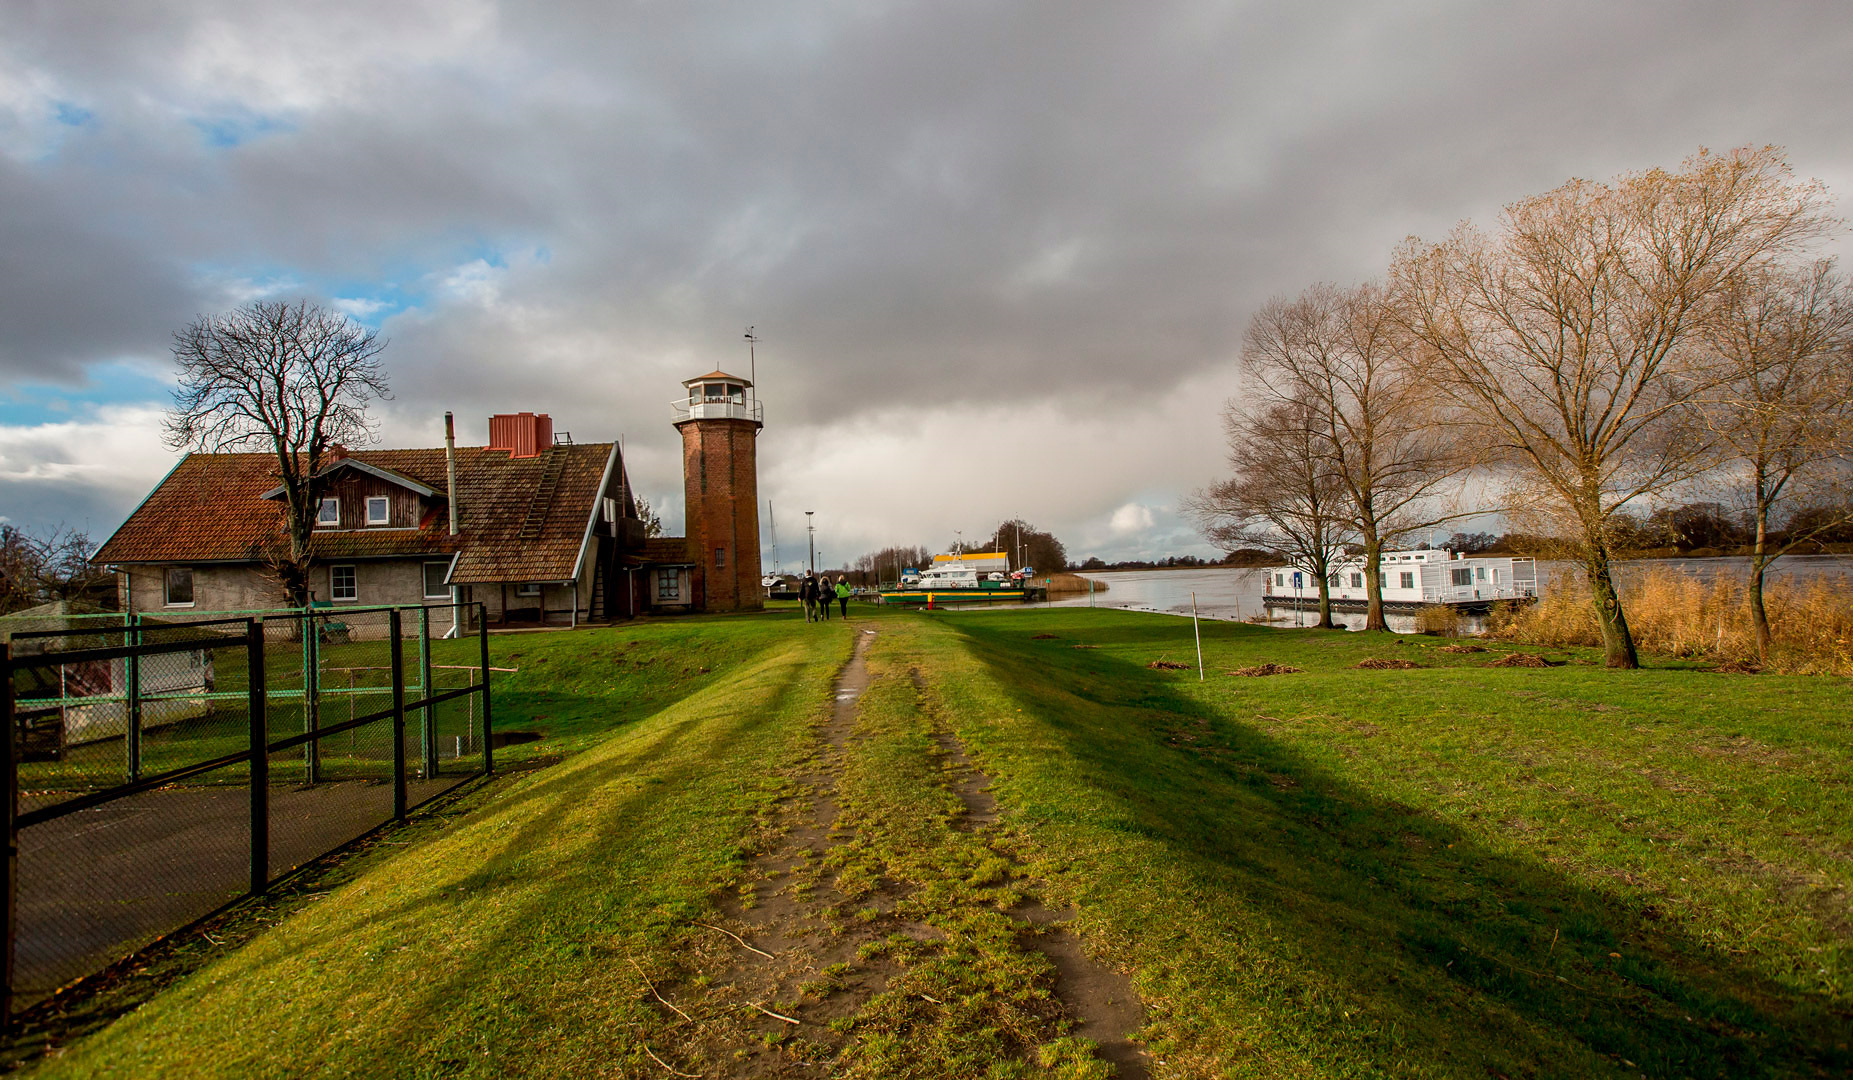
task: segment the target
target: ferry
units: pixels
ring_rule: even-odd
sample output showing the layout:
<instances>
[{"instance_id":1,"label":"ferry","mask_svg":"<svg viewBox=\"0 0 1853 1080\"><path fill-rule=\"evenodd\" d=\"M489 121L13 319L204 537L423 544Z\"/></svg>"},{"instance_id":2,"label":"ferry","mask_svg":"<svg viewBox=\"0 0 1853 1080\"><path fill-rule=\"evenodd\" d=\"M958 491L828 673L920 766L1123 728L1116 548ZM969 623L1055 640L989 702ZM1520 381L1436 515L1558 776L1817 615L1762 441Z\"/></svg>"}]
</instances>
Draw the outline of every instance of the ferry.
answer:
<instances>
[{"instance_id":1,"label":"ferry","mask_svg":"<svg viewBox=\"0 0 1853 1080\"><path fill-rule=\"evenodd\" d=\"M1427 605L1445 605L1467 612L1483 612L1496 602L1530 602L1539 596L1536 564L1532 558L1503 556L1468 556L1443 549L1384 552L1380 564L1383 604L1387 612L1412 613ZM1264 602L1270 606L1316 610L1320 594L1316 577L1303 566L1291 564L1264 568ZM1333 610L1360 611L1368 609L1363 555L1341 556L1329 564L1328 593Z\"/></svg>"},{"instance_id":2,"label":"ferry","mask_svg":"<svg viewBox=\"0 0 1853 1080\"><path fill-rule=\"evenodd\" d=\"M896 585L880 589L881 603L938 605L962 603L994 603L1038 600L1046 597L1046 588L1030 583L1033 571L1027 567L1011 572L1006 552L956 552L935 555L933 565L923 571L911 568L903 570Z\"/></svg>"}]
</instances>

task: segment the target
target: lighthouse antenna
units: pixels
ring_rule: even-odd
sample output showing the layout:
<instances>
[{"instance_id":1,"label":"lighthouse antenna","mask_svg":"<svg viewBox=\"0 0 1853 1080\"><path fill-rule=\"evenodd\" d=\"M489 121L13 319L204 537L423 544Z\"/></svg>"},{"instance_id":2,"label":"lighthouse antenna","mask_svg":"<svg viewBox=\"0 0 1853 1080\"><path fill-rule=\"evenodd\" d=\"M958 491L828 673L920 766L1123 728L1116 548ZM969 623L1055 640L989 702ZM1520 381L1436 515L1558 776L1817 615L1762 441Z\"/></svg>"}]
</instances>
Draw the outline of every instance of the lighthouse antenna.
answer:
<instances>
[{"instance_id":1,"label":"lighthouse antenna","mask_svg":"<svg viewBox=\"0 0 1853 1080\"><path fill-rule=\"evenodd\" d=\"M747 326L744 336L749 345L749 381L753 384L755 402L757 399L756 372L756 344L758 340L754 326Z\"/></svg>"}]
</instances>

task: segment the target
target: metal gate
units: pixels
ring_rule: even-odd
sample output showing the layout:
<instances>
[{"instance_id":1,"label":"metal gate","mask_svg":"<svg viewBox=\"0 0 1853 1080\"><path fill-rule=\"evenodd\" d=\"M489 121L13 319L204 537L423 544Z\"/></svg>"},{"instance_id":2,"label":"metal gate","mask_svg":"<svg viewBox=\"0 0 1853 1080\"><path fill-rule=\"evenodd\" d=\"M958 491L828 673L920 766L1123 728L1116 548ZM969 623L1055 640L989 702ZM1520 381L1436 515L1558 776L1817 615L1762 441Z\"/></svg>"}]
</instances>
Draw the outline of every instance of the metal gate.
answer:
<instances>
[{"instance_id":1,"label":"metal gate","mask_svg":"<svg viewBox=\"0 0 1853 1080\"><path fill-rule=\"evenodd\" d=\"M15 633L0 648L0 709L12 737L0 740L0 775L7 782L6 943L0 966L0 1021L159 939L244 898L493 767L487 634L482 604L295 610L239 618L149 619Z\"/></svg>"}]
</instances>

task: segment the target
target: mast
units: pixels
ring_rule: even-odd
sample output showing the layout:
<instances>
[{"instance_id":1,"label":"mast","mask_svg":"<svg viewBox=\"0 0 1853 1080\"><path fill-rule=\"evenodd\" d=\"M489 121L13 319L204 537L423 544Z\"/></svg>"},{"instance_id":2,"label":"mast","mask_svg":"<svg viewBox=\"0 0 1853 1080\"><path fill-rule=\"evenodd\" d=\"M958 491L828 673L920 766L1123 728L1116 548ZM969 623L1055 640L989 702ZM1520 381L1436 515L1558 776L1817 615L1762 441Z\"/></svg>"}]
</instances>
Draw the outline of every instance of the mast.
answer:
<instances>
[{"instance_id":1,"label":"mast","mask_svg":"<svg viewBox=\"0 0 1853 1080\"><path fill-rule=\"evenodd\" d=\"M768 499L768 513L774 558L774 574L780 574L780 561L778 551L778 543L776 537L776 521L772 501Z\"/></svg>"}]
</instances>

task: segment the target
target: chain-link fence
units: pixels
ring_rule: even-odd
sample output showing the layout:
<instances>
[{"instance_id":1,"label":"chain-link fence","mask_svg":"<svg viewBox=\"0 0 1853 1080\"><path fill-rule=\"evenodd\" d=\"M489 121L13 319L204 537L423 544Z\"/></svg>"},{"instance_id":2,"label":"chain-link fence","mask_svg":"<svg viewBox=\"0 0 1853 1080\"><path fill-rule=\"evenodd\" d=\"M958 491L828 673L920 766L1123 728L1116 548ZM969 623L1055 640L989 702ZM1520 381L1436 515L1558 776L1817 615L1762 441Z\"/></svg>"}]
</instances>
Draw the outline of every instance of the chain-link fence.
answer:
<instances>
[{"instance_id":1,"label":"chain-link fence","mask_svg":"<svg viewBox=\"0 0 1853 1080\"><path fill-rule=\"evenodd\" d=\"M180 620L115 616L10 632L0 651L0 710L12 728L0 771L9 781L9 832L13 840L4 891L9 928L0 987L6 998L1 1018L250 893L492 768L488 648L481 604L204 615Z\"/></svg>"}]
</instances>

